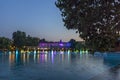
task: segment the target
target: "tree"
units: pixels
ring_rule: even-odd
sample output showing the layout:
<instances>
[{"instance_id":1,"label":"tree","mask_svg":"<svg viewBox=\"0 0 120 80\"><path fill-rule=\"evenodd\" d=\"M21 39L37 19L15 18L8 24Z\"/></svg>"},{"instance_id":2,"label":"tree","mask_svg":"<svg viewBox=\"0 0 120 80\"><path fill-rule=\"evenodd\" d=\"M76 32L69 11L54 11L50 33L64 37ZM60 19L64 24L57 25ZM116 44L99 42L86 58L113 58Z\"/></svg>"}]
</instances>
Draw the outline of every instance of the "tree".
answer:
<instances>
[{"instance_id":1,"label":"tree","mask_svg":"<svg viewBox=\"0 0 120 80\"><path fill-rule=\"evenodd\" d=\"M18 32L13 32L13 36L12 39L13 37L13 42L16 47L19 48L23 48L21 47L25 46L26 40L26 33L21 31L16 31Z\"/></svg>"},{"instance_id":2,"label":"tree","mask_svg":"<svg viewBox=\"0 0 120 80\"><path fill-rule=\"evenodd\" d=\"M34 43L33 46L38 46L40 39L36 37L33 37L32 43L33 42Z\"/></svg>"},{"instance_id":3,"label":"tree","mask_svg":"<svg viewBox=\"0 0 120 80\"><path fill-rule=\"evenodd\" d=\"M75 49L81 50L82 49L87 49L86 44L85 46L84 42L76 42Z\"/></svg>"},{"instance_id":4,"label":"tree","mask_svg":"<svg viewBox=\"0 0 120 80\"><path fill-rule=\"evenodd\" d=\"M39 40L41 41L39 42L47 42L44 38Z\"/></svg>"},{"instance_id":5,"label":"tree","mask_svg":"<svg viewBox=\"0 0 120 80\"><path fill-rule=\"evenodd\" d=\"M62 13L61 16L62 14L63 21L66 28L70 29L74 29L78 30L75 32L79 32L81 38L83 38L88 46L93 49L95 50L104 51L108 50L113 47L115 46L115 42L119 36L116 32L118 32L119 29L120 31L120 0L57 0L55 3L58 8L59 8Z\"/></svg>"},{"instance_id":6,"label":"tree","mask_svg":"<svg viewBox=\"0 0 120 80\"><path fill-rule=\"evenodd\" d=\"M12 43L13 42L9 39L4 37L0 37L0 49L10 49L10 47Z\"/></svg>"},{"instance_id":7,"label":"tree","mask_svg":"<svg viewBox=\"0 0 120 80\"><path fill-rule=\"evenodd\" d=\"M38 46L40 39L36 37L31 37L29 34L26 38L26 46Z\"/></svg>"},{"instance_id":8,"label":"tree","mask_svg":"<svg viewBox=\"0 0 120 80\"><path fill-rule=\"evenodd\" d=\"M71 44L70 48L75 49L76 41L77 40L71 39L70 39L69 43L71 43Z\"/></svg>"}]
</instances>

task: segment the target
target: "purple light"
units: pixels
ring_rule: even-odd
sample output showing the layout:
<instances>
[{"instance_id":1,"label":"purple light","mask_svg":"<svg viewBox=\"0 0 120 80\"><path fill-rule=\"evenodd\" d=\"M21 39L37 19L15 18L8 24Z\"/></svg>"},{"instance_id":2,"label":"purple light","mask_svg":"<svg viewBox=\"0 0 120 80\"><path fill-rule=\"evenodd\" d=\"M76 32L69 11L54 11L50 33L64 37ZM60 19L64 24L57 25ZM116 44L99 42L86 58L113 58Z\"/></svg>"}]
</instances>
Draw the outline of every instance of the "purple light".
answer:
<instances>
[{"instance_id":1,"label":"purple light","mask_svg":"<svg viewBox=\"0 0 120 80\"><path fill-rule=\"evenodd\" d=\"M63 44L61 43L58 45L63 46Z\"/></svg>"},{"instance_id":2,"label":"purple light","mask_svg":"<svg viewBox=\"0 0 120 80\"><path fill-rule=\"evenodd\" d=\"M38 45L42 48L49 47L61 47L59 48L64 47L70 47L71 45L71 43L61 42L51 42L49 43L40 43L40 45Z\"/></svg>"},{"instance_id":3,"label":"purple light","mask_svg":"<svg viewBox=\"0 0 120 80\"><path fill-rule=\"evenodd\" d=\"M42 46L44 46L44 43L42 43Z\"/></svg>"},{"instance_id":4,"label":"purple light","mask_svg":"<svg viewBox=\"0 0 120 80\"><path fill-rule=\"evenodd\" d=\"M70 47L71 45L71 43L67 43L67 45L66 46Z\"/></svg>"}]
</instances>

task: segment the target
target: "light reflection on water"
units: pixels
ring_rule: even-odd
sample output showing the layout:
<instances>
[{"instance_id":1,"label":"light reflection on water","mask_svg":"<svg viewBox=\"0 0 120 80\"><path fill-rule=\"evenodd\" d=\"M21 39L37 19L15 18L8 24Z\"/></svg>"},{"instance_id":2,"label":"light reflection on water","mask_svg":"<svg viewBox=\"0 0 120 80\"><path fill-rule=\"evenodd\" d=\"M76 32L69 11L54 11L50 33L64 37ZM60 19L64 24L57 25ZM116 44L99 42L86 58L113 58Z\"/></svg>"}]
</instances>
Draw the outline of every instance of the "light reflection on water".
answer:
<instances>
[{"instance_id":1,"label":"light reflection on water","mask_svg":"<svg viewBox=\"0 0 120 80\"><path fill-rule=\"evenodd\" d=\"M0 74L0 80L2 79L3 80L50 80L48 79L53 80L87 80L101 73L106 71L107 70L112 66L118 64L119 64L119 62L120 60L117 61L118 63L115 64L116 60L115 58L115 62L112 57L112 59L108 57L95 56L87 53L79 52L76 53L68 51L62 52L64 51L56 52L58 51L54 51L44 52L46 51L39 52L33 51L35 52L28 53L10 52L4 53L0 53L0 70L2 74ZM110 73L110 71L107 72Z\"/></svg>"},{"instance_id":2,"label":"light reflection on water","mask_svg":"<svg viewBox=\"0 0 120 80\"><path fill-rule=\"evenodd\" d=\"M69 51L65 53L62 51L60 52L52 51L48 53L44 52L46 53L41 52L43 53L32 52L34 53L16 53L12 52L14 53L10 52L8 52L10 53L5 56L9 56L9 62L10 64L17 63L19 62L17 61L19 61L24 64L26 63L30 63L28 62L33 60L34 63L41 63L39 62L47 63L49 59L49 62L54 63L54 59L55 57L59 57L59 60L63 62L65 58L69 61L67 62L69 62L71 55L70 57L71 53ZM66 58L65 56L66 54Z\"/></svg>"}]
</instances>

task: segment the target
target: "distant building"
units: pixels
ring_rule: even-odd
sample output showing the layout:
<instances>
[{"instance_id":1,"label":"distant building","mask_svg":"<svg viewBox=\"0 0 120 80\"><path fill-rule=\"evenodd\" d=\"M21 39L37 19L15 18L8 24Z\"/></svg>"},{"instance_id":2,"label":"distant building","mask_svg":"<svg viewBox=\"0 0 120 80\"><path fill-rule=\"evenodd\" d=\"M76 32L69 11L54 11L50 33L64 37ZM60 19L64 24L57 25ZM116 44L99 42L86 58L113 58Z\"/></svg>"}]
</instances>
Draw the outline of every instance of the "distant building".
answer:
<instances>
[{"instance_id":1,"label":"distant building","mask_svg":"<svg viewBox=\"0 0 120 80\"><path fill-rule=\"evenodd\" d=\"M55 49L59 49L66 48L64 49L69 48L70 48L71 44L72 43L66 42L62 42L61 40L58 42L40 42L39 45L40 48L44 48Z\"/></svg>"}]
</instances>

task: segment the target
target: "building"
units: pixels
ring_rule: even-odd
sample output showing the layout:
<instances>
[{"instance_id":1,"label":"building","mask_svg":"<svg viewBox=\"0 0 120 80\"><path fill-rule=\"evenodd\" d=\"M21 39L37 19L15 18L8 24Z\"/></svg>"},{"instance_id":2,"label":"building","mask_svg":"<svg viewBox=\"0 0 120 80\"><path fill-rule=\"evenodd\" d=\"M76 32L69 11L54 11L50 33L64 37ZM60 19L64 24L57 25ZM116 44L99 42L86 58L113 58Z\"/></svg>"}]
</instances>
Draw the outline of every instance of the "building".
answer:
<instances>
[{"instance_id":1,"label":"building","mask_svg":"<svg viewBox=\"0 0 120 80\"><path fill-rule=\"evenodd\" d=\"M67 42L62 42L61 40L58 42L41 42L39 43L39 47L42 49L59 49L57 50L62 49L69 49L71 45L71 43Z\"/></svg>"}]
</instances>

